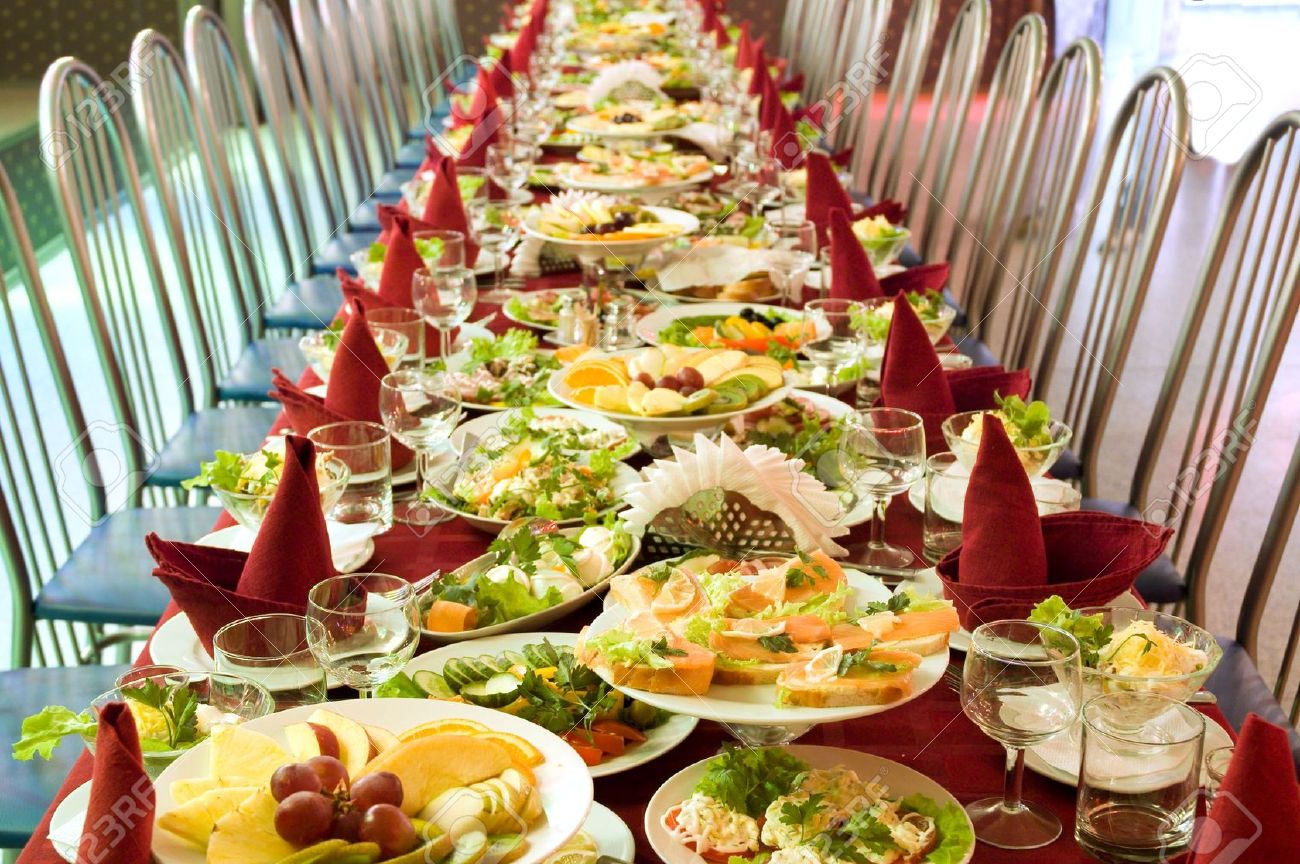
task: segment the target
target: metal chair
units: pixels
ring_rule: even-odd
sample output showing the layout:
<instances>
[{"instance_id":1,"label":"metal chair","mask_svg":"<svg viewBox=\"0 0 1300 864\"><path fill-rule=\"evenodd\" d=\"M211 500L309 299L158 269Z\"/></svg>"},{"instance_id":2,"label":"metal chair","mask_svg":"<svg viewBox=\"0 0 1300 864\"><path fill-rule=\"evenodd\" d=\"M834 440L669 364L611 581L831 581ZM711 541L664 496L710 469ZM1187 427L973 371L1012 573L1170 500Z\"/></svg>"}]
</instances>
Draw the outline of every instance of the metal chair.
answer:
<instances>
[{"instance_id":1,"label":"metal chair","mask_svg":"<svg viewBox=\"0 0 1300 864\"><path fill-rule=\"evenodd\" d=\"M266 403L272 383L274 367L294 376L306 367L295 338L265 339L262 309L269 298L261 285L249 240L257 224L247 225L230 194L230 166L224 149L206 125L203 112L197 108L180 52L156 30L143 30L134 38L130 54L132 101L140 135L151 163L151 187L159 199L164 231L179 278L190 282L187 294L195 300L187 310L205 353L199 364L216 379L217 399Z\"/></svg>"},{"instance_id":2,"label":"metal chair","mask_svg":"<svg viewBox=\"0 0 1300 864\"><path fill-rule=\"evenodd\" d=\"M201 308L191 280L180 272L175 261L160 260L134 153L121 109L122 93L108 85L87 65L71 57L53 63L43 79L39 101L42 140L60 141L60 158L53 169L52 183L91 328L91 335L113 398L114 421L120 425L126 470L145 477L146 486L173 488L198 471L198 464L216 449L255 450L278 413L265 405L216 408L216 385L202 329L183 340L177 316ZM141 504L141 489L134 489L128 499L132 507Z\"/></svg>"},{"instance_id":3,"label":"metal chair","mask_svg":"<svg viewBox=\"0 0 1300 864\"><path fill-rule=\"evenodd\" d=\"M410 138L421 141L428 135L428 124L433 121L435 114L443 114L448 101L439 80L443 67L437 47L438 36L433 27L433 10L431 4L421 3L416 0L391 0L391 18L398 44L398 52L407 89L408 116L413 121L407 133Z\"/></svg>"},{"instance_id":4,"label":"metal chair","mask_svg":"<svg viewBox=\"0 0 1300 864\"><path fill-rule=\"evenodd\" d=\"M873 133L870 104L862 108L854 143L855 149L854 190L878 200L902 195L901 176L909 123L913 106L921 85L938 16L939 0L914 0L905 22L896 59L890 74L888 95L879 129Z\"/></svg>"},{"instance_id":5,"label":"metal chair","mask_svg":"<svg viewBox=\"0 0 1300 864\"><path fill-rule=\"evenodd\" d=\"M150 576L153 563L141 539L149 530L185 540L205 535L221 513L221 508L140 508L140 449L124 445L134 434L128 418L114 409L129 400L120 378L100 375L91 358L75 370L83 392L96 394L91 403L82 403L60 330L78 339L90 324L78 308L61 310L58 321L48 300L12 186L0 166L0 231L18 259L0 264L0 494L28 517L8 527L13 531L14 561L8 571L15 618L10 641L18 665L59 665L89 661L111 645L129 642L140 634L130 631L106 632L105 626L145 627L155 623L167 605L168 592Z\"/></svg>"},{"instance_id":6,"label":"metal chair","mask_svg":"<svg viewBox=\"0 0 1300 864\"><path fill-rule=\"evenodd\" d=\"M1032 302L1046 304L1062 257L1063 240L1071 226L1070 220L1093 139L1100 98L1101 56L1096 44L1085 37L1070 43L1046 74L1032 109L1028 130L1012 167L1010 182L1003 181L992 193L979 237L962 296L968 319L968 335L962 339L963 350L983 352L990 363L1000 356L1010 365L1027 363L1026 333L1007 324L1011 309L1004 306L1008 299L1023 292Z\"/></svg>"},{"instance_id":7,"label":"metal chair","mask_svg":"<svg viewBox=\"0 0 1300 864\"><path fill-rule=\"evenodd\" d=\"M944 203L948 200L954 165L958 161L961 144L965 137L972 98L980 80L988 44L990 11L989 0L967 0L959 10L950 30L931 97L931 107L922 135L916 163L912 170L912 183L904 202L911 214L910 221L921 229L918 250L924 261L938 249L938 232L941 220L948 222ZM1017 40L1014 30L1008 44Z\"/></svg>"},{"instance_id":8,"label":"metal chair","mask_svg":"<svg viewBox=\"0 0 1300 864\"><path fill-rule=\"evenodd\" d=\"M250 250L250 275L254 282L253 296L267 328L318 329L329 325L342 303L342 292L334 275L310 277L311 229L298 176L290 170L273 180L262 132L256 105L241 61L220 18L205 6L194 6L186 17L184 36L186 63L204 128L210 133L215 165L235 221Z\"/></svg>"},{"instance_id":9,"label":"metal chair","mask_svg":"<svg viewBox=\"0 0 1300 864\"><path fill-rule=\"evenodd\" d=\"M465 55L465 49L462 40L457 8L456 0L436 0L428 5L434 13L434 23L433 30L439 34L444 66L448 67L458 59Z\"/></svg>"},{"instance_id":10,"label":"metal chair","mask_svg":"<svg viewBox=\"0 0 1300 864\"><path fill-rule=\"evenodd\" d=\"M356 64L370 113L388 155L387 164L400 168L418 168L425 158L424 135L409 141L410 115L398 65L400 59L393 19L384 1L348 0L349 18L346 27L352 36Z\"/></svg>"},{"instance_id":11,"label":"metal chair","mask_svg":"<svg viewBox=\"0 0 1300 864\"><path fill-rule=\"evenodd\" d=\"M838 3L824 4L812 13L803 50L806 55L817 59L806 81L805 98L810 101L819 100L824 103L823 123L828 145L836 150L852 145L864 111L869 113L872 96L882 72L878 65L878 49L883 44L890 14L891 0L850 0L842 12ZM829 53L824 49L827 44L834 47Z\"/></svg>"},{"instance_id":12,"label":"metal chair","mask_svg":"<svg viewBox=\"0 0 1300 864\"><path fill-rule=\"evenodd\" d=\"M948 260L952 268L949 283L960 302L963 298L978 256L986 254L986 238L990 238L1005 197L1011 193L1012 178L1023 154L1022 148L1028 132L1030 113L1042 74L1046 54L1047 28L1044 19L1034 12L1020 18L1009 34L992 76L985 107L970 159L965 168L965 180L961 193L951 211L938 207L928 209L919 249L924 260ZM937 226L940 211L946 215L946 252L938 253L941 231ZM947 196L937 196L942 202Z\"/></svg>"}]
</instances>

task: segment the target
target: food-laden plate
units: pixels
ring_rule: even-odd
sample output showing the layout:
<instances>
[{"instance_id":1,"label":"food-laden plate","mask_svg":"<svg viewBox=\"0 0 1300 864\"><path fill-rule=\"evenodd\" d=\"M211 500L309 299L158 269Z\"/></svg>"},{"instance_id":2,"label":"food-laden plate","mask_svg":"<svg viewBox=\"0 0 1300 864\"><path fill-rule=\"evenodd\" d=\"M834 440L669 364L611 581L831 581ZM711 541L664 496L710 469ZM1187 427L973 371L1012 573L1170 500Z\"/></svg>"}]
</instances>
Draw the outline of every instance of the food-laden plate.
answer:
<instances>
[{"instance_id":1,"label":"food-laden plate","mask_svg":"<svg viewBox=\"0 0 1300 864\"><path fill-rule=\"evenodd\" d=\"M445 673L449 660L485 658L495 668L496 658L504 656L517 662L529 654L538 651L546 643L570 653L577 640L577 633L519 632L445 646L414 658L406 668L406 674L416 681L424 681L432 690L445 685ZM683 715L663 715L655 709L642 706L634 710L652 720L642 724L645 740L641 742L626 742L622 754L607 754L589 769L592 777L601 777L630 770L670 751L689 735L699 721L695 718ZM570 730L557 723L555 731L563 735ZM437 676L431 683L421 672ZM482 674L471 674L472 679Z\"/></svg>"},{"instance_id":2,"label":"food-laden plate","mask_svg":"<svg viewBox=\"0 0 1300 864\"><path fill-rule=\"evenodd\" d=\"M692 122L693 116L700 114L698 110L692 111L689 103L679 104L670 103L658 105L648 102L635 101L610 104L588 113L575 116L569 119L566 127L575 132L613 139L641 139L667 135L677 131Z\"/></svg>"},{"instance_id":3,"label":"food-laden plate","mask_svg":"<svg viewBox=\"0 0 1300 864\"><path fill-rule=\"evenodd\" d=\"M703 781L705 791L714 791L717 785L711 781L726 769L731 776L759 776L763 782L753 785L757 799L747 803L754 808L765 804L773 809L770 828L760 830L753 817L736 810L727 824L735 831L751 836L755 833L786 845L807 848L811 857L781 857L785 861L819 861L818 851L824 844L855 840L852 826L861 834L872 833L874 842L887 846L876 860L941 860L955 864L965 864L974 856L975 840L972 826L960 803L936 781L905 765L868 753L824 746L794 745L778 750L734 751L695 763L669 778L652 796L645 812L645 834L656 854L667 864L704 864L708 861L726 860L726 853L714 852L706 859L672 833L664 823L678 824L674 818L683 803L692 798ZM931 826L935 828L934 846L944 853L941 858L905 857L897 842L913 843L918 835L924 837ZM879 819L862 820L869 812L877 816L883 809L905 817L919 830L890 831ZM820 806L807 807L810 792L794 783L805 768L813 770L804 782L822 786ZM835 819L836 802L853 810L848 820ZM826 838L814 844L800 843L814 827L813 835ZM842 829L831 836L823 831ZM764 844L765 852L777 848Z\"/></svg>"},{"instance_id":4,"label":"food-laden plate","mask_svg":"<svg viewBox=\"0 0 1300 864\"><path fill-rule=\"evenodd\" d=\"M157 804L153 851L158 864L273 864L304 847L284 840L277 832L270 777L281 766L300 763L326 749L337 752L351 780L382 771L394 773L402 785L402 812L421 821L419 837L432 845L456 838L456 846L524 837L526 844L516 861L537 864L576 834L586 820L594 792L586 766L566 742L532 723L474 706L440 701L380 698L301 706L231 728L189 751L165 770L156 783ZM214 812L202 796L215 794L232 799ZM177 829L207 839L207 853L177 833ZM239 789L251 790L244 799Z\"/></svg>"},{"instance_id":5,"label":"food-laden plate","mask_svg":"<svg viewBox=\"0 0 1300 864\"><path fill-rule=\"evenodd\" d=\"M584 299L585 294L582 288L577 287L570 289L518 292L502 306L502 311L507 319L537 330L550 331L557 328L560 308L566 297L574 301Z\"/></svg>"},{"instance_id":6,"label":"food-laden plate","mask_svg":"<svg viewBox=\"0 0 1300 864\"><path fill-rule=\"evenodd\" d=\"M465 349L452 354L441 363L449 374L449 383L460 392L463 407L481 411L502 411L512 408L552 406L556 404L547 391L547 380L560 364L549 350L539 348L536 334L528 330L513 328L502 335L474 338Z\"/></svg>"},{"instance_id":7,"label":"food-laden plate","mask_svg":"<svg viewBox=\"0 0 1300 864\"><path fill-rule=\"evenodd\" d=\"M539 408L535 409L513 409L481 415L461 423L452 433L450 442L457 452L463 452L466 440L477 442L494 438L501 441L515 443L529 436L546 438L562 449L572 452L603 450L613 453L618 459L627 460L641 450L640 446L622 425L592 412L563 408Z\"/></svg>"},{"instance_id":8,"label":"food-laden plate","mask_svg":"<svg viewBox=\"0 0 1300 864\"><path fill-rule=\"evenodd\" d=\"M542 240L579 257L599 258L607 256L632 257L645 254L664 243L692 233L699 228L699 220L687 213L663 207L618 203L615 199L590 192L566 191L538 208L523 221L522 228L526 235Z\"/></svg>"},{"instance_id":9,"label":"food-laden plate","mask_svg":"<svg viewBox=\"0 0 1300 864\"><path fill-rule=\"evenodd\" d=\"M443 644L536 629L560 619L592 600L607 587L610 579L628 570L641 550L640 538L627 532L619 520L607 519L607 523L531 533L532 523L506 528L486 553L441 576L419 600L423 636L430 642Z\"/></svg>"},{"instance_id":10,"label":"food-laden plate","mask_svg":"<svg viewBox=\"0 0 1300 864\"><path fill-rule=\"evenodd\" d=\"M717 302L694 304L688 307L662 307L637 321L636 333L643 341L653 345L668 344L694 348L727 348L756 353L781 352L783 357L798 349L803 328L801 311L753 303Z\"/></svg>"}]
</instances>

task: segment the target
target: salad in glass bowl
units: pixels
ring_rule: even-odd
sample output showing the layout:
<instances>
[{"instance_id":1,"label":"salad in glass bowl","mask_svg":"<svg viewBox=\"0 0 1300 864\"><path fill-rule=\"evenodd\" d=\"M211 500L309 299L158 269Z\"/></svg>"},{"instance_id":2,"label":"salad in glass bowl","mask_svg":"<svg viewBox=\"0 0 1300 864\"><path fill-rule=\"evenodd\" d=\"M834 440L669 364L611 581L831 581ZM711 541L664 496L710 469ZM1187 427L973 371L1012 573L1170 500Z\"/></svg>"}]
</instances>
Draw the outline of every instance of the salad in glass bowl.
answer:
<instances>
[{"instance_id":1,"label":"salad in glass bowl","mask_svg":"<svg viewBox=\"0 0 1300 864\"><path fill-rule=\"evenodd\" d=\"M279 484L285 458L283 437L272 438L261 450L250 455L217 450L212 461L201 463L199 474L181 483L183 489L207 488L212 490L228 513L244 528L256 532L269 509ZM350 478L350 471L346 463L328 451L318 451L315 462L322 512L328 512L340 498Z\"/></svg>"},{"instance_id":2,"label":"salad in glass bowl","mask_svg":"<svg viewBox=\"0 0 1300 864\"><path fill-rule=\"evenodd\" d=\"M940 292L932 290L921 292L906 292L905 296L923 325L932 344L938 344L948 332L955 318L956 310L946 302ZM895 308L893 296L869 299L863 303L865 310L860 326L870 343L876 346L883 346L888 336Z\"/></svg>"},{"instance_id":3,"label":"salad in glass bowl","mask_svg":"<svg viewBox=\"0 0 1300 864\"><path fill-rule=\"evenodd\" d=\"M340 319L325 330L307 334L299 339L299 347L312 370L324 383L328 383L335 356L341 344L345 322ZM408 340L405 335L395 330L371 324L370 329L379 351L390 371L396 368L406 354Z\"/></svg>"},{"instance_id":4,"label":"salad in glass bowl","mask_svg":"<svg viewBox=\"0 0 1300 864\"><path fill-rule=\"evenodd\" d=\"M94 699L89 707L79 713L62 706L50 706L23 720L21 738L12 746L13 758L25 762L38 755L47 761L65 736L77 735L93 753L101 709L112 702L126 703L138 730L145 770L153 780L180 755L230 727L271 714L275 709L274 698L264 687L248 679L230 674L172 670L149 674L126 673L115 688Z\"/></svg>"},{"instance_id":5,"label":"salad in glass bowl","mask_svg":"<svg viewBox=\"0 0 1300 864\"><path fill-rule=\"evenodd\" d=\"M852 230L865 250L872 267L877 269L893 262L900 256L910 237L909 229L891 224L883 215L860 219L852 223Z\"/></svg>"},{"instance_id":6,"label":"salad in glass bowl","mask_svg":"<svg viewBox=\"0 0 1300 864\"><path fill-rule=\"evenodd\" d=\"M943 421L941 429L949 448L965 468L973 469L981 440L984 415L991 414L999 418L1026 471L1031 478L1042 476L1052 467L1070 441L1072 433L1067 425L1051 418L1050 410L1044 402L1035 400L1027 403L1015 394L1005 397L995 393L997 409L992 411L973 411L954 414Z\"/></svg>"}]
</instances>

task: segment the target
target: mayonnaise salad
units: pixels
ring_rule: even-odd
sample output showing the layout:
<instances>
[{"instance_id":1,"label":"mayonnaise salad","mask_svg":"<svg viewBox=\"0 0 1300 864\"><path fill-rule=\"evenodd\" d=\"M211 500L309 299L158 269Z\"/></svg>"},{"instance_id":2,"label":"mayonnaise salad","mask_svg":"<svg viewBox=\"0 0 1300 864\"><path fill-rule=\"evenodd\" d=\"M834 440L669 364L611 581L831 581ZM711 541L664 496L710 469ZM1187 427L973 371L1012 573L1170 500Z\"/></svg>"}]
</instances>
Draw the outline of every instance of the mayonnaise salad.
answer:
<instances>
[{"instance_id":1,"label":"mayonnaise salad","mask_svg":"<svg viewBox=\"0 0 1300 864\"><path fill-rule=\"evenodd\" d=\"M1207 654L1194 646L1178 641L1156 627L1154 623L1139 619L1116 631L1099 653L1098 671L1112 675L1150 678L1183 676L1203 670L1208 661Z\"/></svg>"}]
</instances>

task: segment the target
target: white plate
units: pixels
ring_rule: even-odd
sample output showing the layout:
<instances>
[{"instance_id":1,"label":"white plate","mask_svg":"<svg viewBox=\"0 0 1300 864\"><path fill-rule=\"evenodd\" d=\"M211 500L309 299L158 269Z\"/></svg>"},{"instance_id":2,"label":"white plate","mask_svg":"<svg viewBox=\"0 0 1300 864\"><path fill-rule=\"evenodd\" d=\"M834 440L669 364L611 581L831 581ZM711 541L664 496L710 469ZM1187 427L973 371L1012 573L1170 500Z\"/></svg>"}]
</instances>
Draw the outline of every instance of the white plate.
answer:
<instances>
[{"instance_id":1,"label":"white plate","mask_svg":"<svg viewBox=\"0 0 1300 864\"><path fill-rule=\"evenodd\" d=\"M641 552L641 539L633 535L629 554L622 563L605 579L587 589L580 595L538 612L485 627L463 632L441 632L422 629L422 635L427 641L440 644L453 644L524 631L533 631L550 624L587 603L606 590L610 579L627 571ZM487 553L462 565L458 570L482 570L493 564L495 557L493 553ZM565 529L566 534L576 534L579 528Z\"/></svg>"},{"instance_id":2,"label":"white plate","mask_svg":"<svg viewBox=\"0 0 1300 864\"><path fill-rule=\"evenodd\" d=\"M501 423L506 422L509 416L508 412L503 411L481 415L468 420L457 426L450 436L450 443L457 452L463 452L466 436L471 435L481 442L485 438L492 435ZM573 418L589 428L601 431L620 432L629 437L627 429L621 424L591 412L565 408L534 408L534 414L538 417L556 416ZM637 449L622 458L628 460L641 449L638 444ZM514 412L521 409L508 409Z\"/></svg>"},{"instance_id":3,"label":"white plate","mask_svg":"<svg viewBox=\"0 0 1300 864\"><path fill-rule=\"evenodd\" d=\"M695 318L715 316L724 317L739 315L744 309L751 309L758 313L778 317L788 321L801 321L801 314L797 311L760 303L730 302L693 303L685 307L661 307L639 319L636 325L636 333L645 342L652 345L660 344L658 336L661 331L678 318Z\"/></svg>"},{"instance_id":4,"label":"white plate","mask_svg":"<svg viewBox=\"0 0 1300 864\"><path fill-rule=\"evenodd\" d=\"M639 472L619 461L614 467L615 475L611 482L617 503L600 511L601 514L620 509L626 505L621 501L622 494L630 486L640 481ZM495 535L512 521L480 516L453 507L439 500L438 506L465 519L470 525L482 531ZM584 521L582 516L570 519L558 520L556 524L563 526L579 525Z\"/></svg>"},{"instance_id":5,"label":"white plate","mask_svg":"<svg viewBox=\"0 0 1300 864\"><path fill-rule=\"evenodd\" d=\"M926 657L912 675L913 690L907 698L887 705L850 706L828 708L780 707L776 705L776 685L714 685L702 696L655 693L613 685L630 696L673 713L686 714L726 724L780 726L798 726L840 721L881 713L898 708L921 696L940 680L948 664L948 653L944 651ZM890 590L872 577L848 569L846 573L852 592L852 606L857 607L872 601L888 600ZM601 613L591 624L588 632L594 636L620 625L626 619L627 611L615 603Z\"/></svg>"},{"instance_id":6,"label":"white plate","mask_svg":"<svg viewBox=\"0 0 1300 864\"><path fill-rule=\"evenodd\" d=\"M70 864L76 864L79 844L84 828L84 824L91 793L91 782L88 781L75 789L59 803L51 817L48 839L58 856Z\"/></svg>"},{"instance_id":7,"label":"white plate","mask_svg":"<svg viewBox=\"0 0 1300 864\"><path fill-rule=\"evenodd\" d=\"M549 640L553 645L574 647L578 634L551 632L519 632L445 646L414 658L405 669L407 673L424 670L440 673L448 660L460 657L475 657L486 654L494 655L507 650L520 650L523 646ZM674 715L667 723L647 732L647 741L628 748L622 755L604 760L600 765L588 767L592 777L601 777L626 771L643 764L671 750L687 737L699 722L696 718L688 715Z\"/></svg>"},{"instance_id":8,"label":"white plate","mask_svg":"<svg viewBox=\"0 0 1300 864\"><path fill-rule=\"evenodd\" d=\"M547 235L536 228L536 220L540 218L541 208L521 225L526 235L540 239L582 260L594 260L608 256L631 258L645 254L665 243L674 241L699 230L700 222L695 216L680 210L655 206L645 206L641 208L653 214L660 223L677 225L681 229L676 235L635 240L606 240L578 241Z\"/></svg>"},{"instance_id":9,"label":"white plate","mask_svg":"<svg viewBox=\"0 0 1300 864\"><path fill-rule=\"evenodd\" d=\"M399 733L420 724L446 718L470 718L497 730L522 736L543 753L546 762L534 769L546 818L533 825L528 832L528 847L516 864L538 864L579 831L589 813L593 799L593 786L586 767L569 744L538 726L506 714L462 704L432 700L395 699L382 698L334 702L327 705L330 710L358 721ZM209 743L203 742L185 753L163 771L155 784L158 814L166 813L176 806L169 792L173 781L209 777ZM158 864L204 864L205 854L155 825L153 851ZM308 704L244 723L245 728L267 734L285 744L283 729L290 724L303 721L320 706Z\"/></svg>"},{"instance_id":10,"label":"white plate","mask_svg":"<svg viewBox=\"0 0 1300 864\"><path fill-rule=\"evenodd\" d=\"M355 572L373 557L375 547L372 535L376 526L368 524L345 524L327 520L326 525L330 540L334 567L341 573ZM196 541L195 545L245 552L250 552L257 535L240 525L234 525L208 534Z\"/></svg>"},{"instance_id":11,"label":"white plate","mask_svg":"<svg viewBox=\"0 0 1300 864\"><path fill-rule=\"evenodd\" d=\"M624 861L631 862L635 856L635 838L628 826L616 813L598 802L593 802L591 811L582 831L590 836L597 844L598 854L605 855Z\"/></svg>"},{"instance_id":12,"label":"white plate","mask_svg":"<svg viewBox=\"0 0 1300 864\"><path fill-rule=\"evenodd\" d=\"M827 769L843 766L855 771L861 779L879 778L891 798L900 798L917 793L943 806L962 807L955 798L934 780L900 763L867 753L837 748L808 745L792 745L786 749L815 768ZM664 813L693 794L697 781L704 775L709 759L691 765L671 777L655 792L645 811L645 834L656 854L667 864L705 864L705 859L672 838L660 824ZM974 840L964 856L952 864L966 864L974 856L975 844Z\"/></svg>"},{"instance_id":13,"label":"white plate","mask_svg":"<svg viewBox=\"0 0 1300 864\"><path fill-rule=\"evenodd\" d=\"M453 372L461 371L471 361L468 352L462 349L454 352L446 360L445 365L448 371ZM470 409L488 412L506 411L518 406L503 406L477 402L462 398L462 407ZM550 356L555 352L545 349L538 349L535 353L540 356ZM541 408L550 406L536 405L531 407Z\"/></svg>"},{"instance_id":14,"label":"white plate","mask_svg":"<svg viewBox=\"0 0 1300 864\"><path fill-rule=\"evenodd\" d=\"M712 168L682 179L661 183L645 184L629 177L621 178L612 175L608 182L586 181L577 181L570 179L568 171L557 171L554 175L559 186L566 189L592 191L610 194L635 194L654 193L665 196L671 193L677 192L709 182L713 179L714 175Z\"/></svg>"},{"instance_id":15,"label":"white plate","mask_svg":"<svg viewBox=\"0 0 1300 864\"><path fill-rule=\"evenodd\" d=\"M629 130L624 128L624 124L613 124L601 126L591 126L592 114L581 114L573 117L567 121L566 128L577 133L595 136L600 138L611 139L636 140L670 136L681 131L685 126L678 127L671 129L647 129Z\"/></svg>"},{"instance_id":16,"label":"white plate","mask_svg":"<svg viewBox=\"0 0 1300 864\"><path fill-rule=\"evenodd\" d=\"M1081 494L1070 484L1062 480L1043 476L1030 479L1040 516L1053 513L1077 511L1081 505ZM914 484L908 491L908 500L918 512L924 513L926 501L926 483L922 481ZM945 501L945 515L955 515L954 521L960 521L960 507L961 501ZM969 476L970 470L959 464L954 466L952 473L953 478Z\"/></svg>"},{"instance_id":17,"label":"white plate","mask_svg":"<svg viewBox=\"0 0 1300 864\"><path fill-rule=\"evenodd\" d=\"M552 331L556 329L556 324L545 324L525 319L518 316L511 310L511 304L507 302L501 306L501 312L507 319L522 326L541 331ZM534 294L543 294L568 295L580 300L584 295L583 288L576 288L529 291L521 291L515 292L516 296L524 300Z\"/></svg>"}]
</instances>

